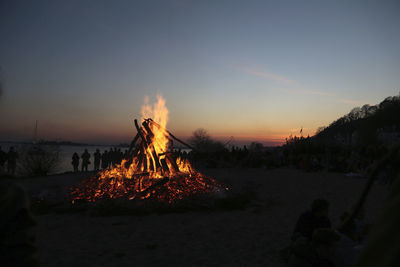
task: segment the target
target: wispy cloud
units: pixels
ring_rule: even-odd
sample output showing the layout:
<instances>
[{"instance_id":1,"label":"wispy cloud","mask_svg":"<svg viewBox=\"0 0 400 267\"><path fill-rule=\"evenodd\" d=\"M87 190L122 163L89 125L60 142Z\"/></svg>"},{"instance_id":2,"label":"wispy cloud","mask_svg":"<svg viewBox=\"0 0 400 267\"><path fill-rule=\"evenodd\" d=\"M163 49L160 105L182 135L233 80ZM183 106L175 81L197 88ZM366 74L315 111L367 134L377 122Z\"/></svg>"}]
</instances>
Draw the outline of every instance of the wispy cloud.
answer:
<instances>
[{"instance_id":1,"label":"wispy cloud","mask_svg":"<svg viewBox=\"0 0 400 267\"><path fill-rule=\"evenodd\" d=\"M359 100L343 99L337 99L337 102L342 103L356 105L360 105L364 103L366 102L364 102Z\"/></svg>"},{"instance_id":2,"label":"wispy cloud","mask_svg":"<svg viewBox=\"0 0 400 267\"><path fill-rule=\"evenodd\" d=\"M357 100L338 98L335 94L319 90L309 89L303 87L296 81L287 77L264 70L258 70L251 68L240 66L235 66L235 68L241 71L250 75L266 78L266 79L286 85L286 87L278 87L275 89L285 92L293 94L314 95L329 97L333 100L339 103L342 103L354 105L360 105L364 103L363 101Z\"/></svg>"},{"instance_id":3,"label":"wispy cloud","mask_svg":"<svg viewBox=\"0 0 400 267\"><path fill-rule=\"evenodd\" d=\"M326 92L314 90L298 88L290 88L292 89L286 88L278 88L278 90L279 90L290 93L297 94L315 95L326 96L334 96L333 94Z\"/></svg>"},{"instance_id":4,"label":"wispy cloud","mask_svg":"<svg viewBox=\"0 0 400 267\"><path fill-rule=\"evenodd\" d=\"M263 70L262 71L253 69L252 68L242 67L238 66L240 67L236 67L237 69L250 75L261 77L265 78L269 80L290 86L292 88L278 88L278 90L296 94L318 95L325 96L332 96L332 94L325 92L319 91L300 88L298 82L294 80L284 76L267 71Z\"/></svg>"},{"instance_id":5,"label":"wispy cloud","mask_svg":"<svg viewBox=\"0 0 400 267\"><path fill-rule=\"evenodd\" d=\"M297 82L293 80L283 76L266 71L260 71L248 68L241 68L239 67L240 70L248 74L265 78L273 81L282 83L287 84L293 85L297 84Z\"/></svg>"}]
</instances>

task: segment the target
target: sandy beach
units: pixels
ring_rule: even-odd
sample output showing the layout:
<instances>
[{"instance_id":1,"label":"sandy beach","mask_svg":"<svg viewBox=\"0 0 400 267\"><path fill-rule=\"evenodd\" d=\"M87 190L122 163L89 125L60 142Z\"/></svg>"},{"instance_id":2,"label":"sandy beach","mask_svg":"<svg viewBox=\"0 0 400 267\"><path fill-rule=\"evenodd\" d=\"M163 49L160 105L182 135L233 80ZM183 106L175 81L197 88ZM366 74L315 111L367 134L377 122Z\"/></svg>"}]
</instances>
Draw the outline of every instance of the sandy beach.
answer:
<instances>
[{"instance_id":1,"label":"sandy beach","mask_svg":"<svg viewBox=\"0 0 400 267\"><path fill-rule=\"evenodd\" d=\"M289 239L298 215L308 208L313 199L323 197L331 202L330 216L334 226L338 225L340 215L355 203L366 181L361 178L348 177L344 174L323 172L307 173L298 170L288 169L265 170L261 169L206 169L204 173L229 185L234 192L254 192L255 198L245 210L156 214L141 216L112 216L106 217L94 216L87 212L59 214L51 213L35 216L37 223L36 227L38 254L42 266L182 266L283 266L279 256L279 250L288 245ZM63 174L53 176L20 180L20 182L32 196L41 194L55 201L61 201L65 196L68 188L89 174ZM387 188L383 185L375 184L366 203L366 216L368 221L373 223L378 215L383 204Z\"/></svg>"}]
</instances>

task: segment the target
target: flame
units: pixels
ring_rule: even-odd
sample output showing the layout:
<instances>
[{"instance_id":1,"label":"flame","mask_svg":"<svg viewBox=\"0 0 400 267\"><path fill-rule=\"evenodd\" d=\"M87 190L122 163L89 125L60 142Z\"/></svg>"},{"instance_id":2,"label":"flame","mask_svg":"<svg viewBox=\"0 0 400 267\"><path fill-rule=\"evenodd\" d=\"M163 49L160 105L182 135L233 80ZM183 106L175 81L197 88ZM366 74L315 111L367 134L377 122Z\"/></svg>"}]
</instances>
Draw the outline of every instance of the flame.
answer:
<instances>
[{"instance_id":1,"label":"flame","mask_svg":"<svg viewBox=\"0 0 400 267\"><path fill-rule=\"evenodd\" d=\"M187 158L177 157L175 161L175 156L166 127L168 120L168 111L165 100L161 95L157 95L157 101L152 107L149 103L149 98L145 96L145 103L142 107L142 126L139 130L142 141L136 147L133 153L134 155L124 159L119 163L109 169L103 170L95 176L83 181L80 185L71 189L72 201L85 200L90 202L105 198L126 198L130 200L152 198L170 203L197 193L207 193L223 188L223 186L212 179L201 174L194 169Z\"/></svg>"},{"instance_id":2,"label":"flame","mask_svg":"<svg viewBox=\"0 0 400 267\"><path fill-rule=\"evenodd\" d=\"M157 127L151 124L151 130L154 135L153 139L154 147L157 153L158 154L165 153L168 148L168 139L166 133L163 129L166 129L167 124L168 120L168 110L166 106L166 102L164 98L159 94L155 97L157 98L157 102L151 107L148 96L145 97L145 103L142 107L142 121L148 118L151 118L161 126L162 128Z\"/></svg>"}]
</instances>

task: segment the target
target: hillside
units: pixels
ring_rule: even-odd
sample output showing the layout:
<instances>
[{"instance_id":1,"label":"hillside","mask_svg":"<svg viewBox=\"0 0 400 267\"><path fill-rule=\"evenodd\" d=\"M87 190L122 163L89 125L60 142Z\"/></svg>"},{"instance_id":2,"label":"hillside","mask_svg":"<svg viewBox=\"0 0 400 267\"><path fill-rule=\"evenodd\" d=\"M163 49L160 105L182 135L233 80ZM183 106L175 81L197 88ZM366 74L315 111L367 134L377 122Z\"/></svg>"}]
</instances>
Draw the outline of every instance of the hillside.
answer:
<instances>
[{"instance_id":1,"label":"hillside","mask_svg":"<svg viewBox=\"0 0 400 267\"><path fill-rule=\"evenodd\" d=\"M339 143L350 145L362 145L380 143L388 143L400 141L400 93L399 95L385 98L381 103L374 105L366 105L352 109L349 113L333 122L327 127L321 127L317 132L314 138L321 141L332 141Z\"/></svg>"}]
</instances>

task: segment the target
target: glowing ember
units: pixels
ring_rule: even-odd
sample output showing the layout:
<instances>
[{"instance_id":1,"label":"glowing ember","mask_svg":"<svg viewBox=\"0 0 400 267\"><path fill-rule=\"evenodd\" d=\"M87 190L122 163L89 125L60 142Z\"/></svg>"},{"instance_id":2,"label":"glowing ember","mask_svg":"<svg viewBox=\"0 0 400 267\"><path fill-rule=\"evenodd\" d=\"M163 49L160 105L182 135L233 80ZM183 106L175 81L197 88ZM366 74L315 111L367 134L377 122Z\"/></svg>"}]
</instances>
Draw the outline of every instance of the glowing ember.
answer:
<instances>
[{"instance_id":1,"label":"glowing ember","mask_svg":"<svg viewBox=\"0 0 400 267\"><path fill-rule=\"evenodd\" d=\"M185 145L189 146L166 130L166 126L168 119L168 110L165 105L165 101L161 96L157 96L158 101L152 108L148 103L148 98L145 99L145 104L142 108L142 124L140 127L135 119L135 125L138 132L136 136L131 143L127 158L123 159L121 163L109 169L104 170L96 175L84 181L78 186L71 189L71 197L73 203L80 200L91 202L102 199L108 199L123 198L131 200L136 199L152 199L170 203L198 194L204 194L215 193L226 189L223 185L210 178L203 175L195 170L187 159L179 158L175 158L173 150L173 140L180 142ZM147 117L153 117L154 121Z\"/></svg>"}]
</instances>

